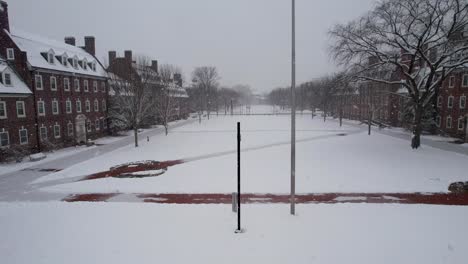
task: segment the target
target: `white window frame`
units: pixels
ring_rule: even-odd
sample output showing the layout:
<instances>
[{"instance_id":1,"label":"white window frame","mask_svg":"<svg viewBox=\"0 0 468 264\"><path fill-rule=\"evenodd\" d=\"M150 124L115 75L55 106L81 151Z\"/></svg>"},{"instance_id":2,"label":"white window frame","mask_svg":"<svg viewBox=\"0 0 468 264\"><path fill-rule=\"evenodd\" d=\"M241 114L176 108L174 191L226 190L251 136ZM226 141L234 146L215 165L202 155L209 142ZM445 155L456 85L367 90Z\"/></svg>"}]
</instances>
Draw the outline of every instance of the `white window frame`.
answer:
<instances>
[{"instance_id":1,"label":"white window frame","mask_svg":"<svg viewBox=\"0 0 468 264\"><path fill-rule=\"evenodd\" d=\"M87 60L85 59L83 59L82 62L82 68L85 70L87 70L88 66L87 64Z\"/></svg>"},{"instance_id":2,"label":"white window frame","mask_svg":"<svg viewBox=\"0 0 468 264\"><path fill-rule=\"evenodd\" d=\"M38 116L45 116L46 114L46 110L45 103L41 98L38 102L37 100ZM43 109L42 114L40 110L41 108L42 105L42 111Z\"/></svg>"},{"instance_id":3,"label":"white window frame","mask_svg":"<svg viewBox=\"0 0 468 264\"><path fill-rule=\"evenodd\" d=\"M50 87L51 91L57 91L57 78L55 76L51 76L50 79ZM55 87L52 85L55 84Z\"/></svg>"},{"instance_id":4,"label":"white window frame","mask_svg":"<svg viewBox=\"0 0 468 264\"><path fill-rule=\"evenodd\" d=\"M100 121L101 120L97 119L95 121L95 130L98 131L100 130Z\"/></svg>"},{"instance_id":5,"label":"white window frame","mask_svg":"<svg viewBox=\"0 0 468 264\"><path fill-rule=\"evenodd\" d=\"M8 72L4 72L6 73L3 73L3 82L5 86L13 86L12 78L12 74ZM8 83L7 84L7 79L10 82ZM8 75L8 79L7 77Z\"/></svg>"},{"instance_id":6,"label":"white window frame","mask_svg":"<svg viewBox=\"0 0 468 264\"><path fill-rule=\"evenodd\" d=\"M93 81L93 90L96 94L98 91L98 83L95 79L95 81Z\"/></svg>"},{"instance_id":7,"label":"white window frame","mask_svg":"<svg viewBox=\"0 0 468 264\"><path fill-rule=\"evenodd\" d=\"M28 130L23 127L20 129L19 130L19 137L20 145L25 145L29 143ZM26 140L24 143L22 140L21 132L24 131L26 132Z\"/></svg>"},{"instance_id":8,"label":"white window frame","mask_svg":"<svg viewBox=\"0 0 468 264\"><path fill-rule=\"evenodd\" d=\"M76 111L77 113L81 113L82 111L82 107L81 100L79 99L77 99L76 104Z\"/></svg>"},{"instance_id":9,"label":"white window frame","mask_svg":"<svg viewBox=\"0 0 468 264\"><path fill-rule=\"evenodd\" d=\"M74 134L74 127L72 122L69 122L67 125L67 133L69 137L72 137Z\"/></svg>"},{"instance_id":10,"label":"white window frame","mask_svg":"<svg viewBox=\"0 0 468 264\"><path fill-rule=\"evenodd\" d=\"M42 75L38 74L36 74L35 77L35 84L36 90L43 90L43 80ZM39 86L37 85L40 84Z\"/></svg>"},{"instance_id":11,"label":"white window frame","mask_svg":"<svg viewBox=\"0 0 468 264\"><path fill-rule=\"evenodd\" d=\"M463 131L464 129L464 119L463 117L459 117L458 122L458 130Z\"/></svg>"},{"instance_id":12,"label":"white window frame","mask_svg":"<svg viewBox=\"0 0 468 264\"><path fill-rule=\"evenodd\" d=\"M67 77L66 76L63 80L64 87L64 91L70 91L70 79Z\"/></svg>"},{"instance_id":13,"label":"white window frame","mask_svg":"<svg viewBox=\"0 0 468 264\"><path fill-rule=\"evenodd\" d=\"M84 85L84 90L85 92L89 92L89 84L88 80L85 80L83 81Z\"/></svg>"},{"instance_id":14,"label":"white window frame","mask_svg":"<svg viewBox=\"0 0 468 264\"><path fill-rule=\"evenodd\" d=\"M85 101L85 111L87 112L91 112L91 107L90 102L87 98Z\"/></svg>"},{"instance_id":15,"label":"white window frame","mask_svg":"<svg viewBox=\"0 0 468 264\"><path fill-rule=\"evenodd\" d=\"M51 64L55 64L55 57L54 53L50 52L48 54L48 62Z\"/></svg>"},{"instance_id":16,"label":"white window frame","mask_svg":"<svg viewBox=\"0 0 468 264\"><path fill-rule=\"evenodd\" d=\"M66 102L66 112L67 114L71 114L73 110L72 109L72 103L70 99L67 99Z\"/></svg>"},{"instance_id":17,"label":"white window frame","mask_svg":"<svg viewBox=\"0 0 468 264\"><path fill-rule=\"evenodd\" d=\"M56 123L54 126L53 131L54 135L54 139L55 138L57 139L61 137L61 129L60 125ZM57 127L58 129L58 136L57 133Z\"/></svg>"},{"instance_id":18,"label":"white window frame","mask_svg":"<svg viewBox=\"0 0 468 264\"><path fill-rule=\"evenodd\" d=\"M452 124L453 120L452 120L451 116L447 116L446 119L446 128L450 129L452 128Z\"/></svg>"},{"instance_id":19,"label":"white window frame","mask_svg":"<svg viewBox=\"0 0 468 264\"><path fill-rule=\"evenodd\" d=\"M438 96L437 101L437 107L441 108L443 105L443 97L442 96Z\"/></svg>"},{"instance_id":20,"label":"white window frame","mask_svg":"<svg viewBox=\"0 0 468 264\"><path fill-rule=\"evenodd\" d=\"M462 95L464 96L460 96L459 104L459 108L461 109L465 109L466 107L466 96ZM463 101L463 105L462 103Z\"/></svg>"},{"instance_id":21,"label":"white window frame","mask_svg":"<svg viewBox=\"0 0 468 264\"><path fill-rule=\"evenodd\" d=\"M68 57L64 55L62 57L62 64L66 67L68 67Z\"/></svg>"},{"instance_id":22,"label":"white window frame","mask_svg":"<svg viewBox=\"0 0 468 264\"><path fill-rule=\"evenodd\" d=\"M59 108L59 104L57 100L57 99L54 98L52 101L52 114L54 115L58 115L60 112ZM54 106L56 106L56 110L55 112Z\"/></svg>"},{"instance_id":23,"label":"white window frame","mask_svg":"<svg viewBox=\"0 0 468 264\"><path fill-rule=\"evenodd\" d=\"M462 77L462 85L460 86L464 87L468 87L468 74L463 74ZM466 77L466 81L465 83L465 79Z\"/></svg>"},{"instance_id":24,"label":"white window frame","mask_svg":"<svg viewBox=\"0 0 468 264\"><path fill-rule=\"evenodd\" d=\"M24 118L26 117L26 113L25 102L23 101L16 101L16 107L17 117L20 118ZM19 111L18 105L22 105L23 112L24 113L20 115L19 112Z\"/></svg>"},{"instance_id":25,"label":"white window frame","mask_svg":"<svg viewBox=\"0 0 468 264\"><path fill-rule=\"evenodd\" d=\"M74 81L74 91L79 92L80 90L80 82L78 78L75 78Z\"/></svg>"},{"instance_id":26,"label":"white window frame","mask_svg":"<svg viewBox=\"0 0 468 264\"><path fill-rule=\"evenodd\" d=\"M454 100L454 96L449 96L448 98L448 102L447 107L448 109L452 109L453 107Z\"/></svg>"},{"instance_id":27,"label":"white window frame","mask_svg":"<svg viewBox=\"0 0 468 264\"><path fill-rule=\"evenodd\" d=\"M7 107L7 105L5 101L0 101L0 106L1 104L4 111L4 115L0 115L0 119L4 119L8 118Z\"/></svg>"},{"instance_id":28,"label":"white window frame","mask_svg":"<svg viewBox=\"0 0 468 264\"><path fill-rule=\"evenodd\" d=\"M6 51L7 55L7 60L13 60L15 59L15 55L14 50L13 48L8 48L6 49L7 53Z\"/></svg>"},{"instance_id":29,"label":"white window frame","mask_svg":"<svg viewBox=\"0 0 468 264\"><path fill-rule=\"evenodd\" d=\"M449 78L449 83L448 87L450 88L454 88L455 86L455 76L451 75Z\"/></svg>"},{"instance_id":30,"label":"white window frame","mask_svg":"<svg viewBox=\"0 0 468 264\"><path fill-rule=\"evenodd\" d=\"M0 148L5 147L9 147L10 145L10 143L9 132L4 130L3 128L1 132L0 130ZM6 145L2 145L2 139L1 135L3 134L5 135L6 133L6 139L7 143Z\"/></svg>"},{"instance_id":31,"label":"white window frame","mask_svg":"<svg viewBox=\"0 0 468 264\"><path fill-rule=\"evenodd\" d=\"M106 90L106 83L103 81L102 80L101 87L101 92L104 92L105 94Z\"/></svg>"},{"instance_id":32,"label":"white window frame","mask_svg":"<svg viewBox=\"0 0 468 264\"><path fill-rule=\"evenodd\" d=\"M49 140L48 139L48 131L47 127L43 124L42 125L39 129L39 136L41 141ZM44 131L45 131L45 133L41 133ZM45 137L43 136L44 134L45 136Z\"/></svg>"},{"instance_id":33,"label":"white window frame","mask_svg":"<svg viewBox=\"0 0 468 264\"><path fill-rule=\"evenodd\" d=\"M94 102L94 110L95 112L99 112L99 103L98 99L95 99Z\"/></svg>"}]
</instances>

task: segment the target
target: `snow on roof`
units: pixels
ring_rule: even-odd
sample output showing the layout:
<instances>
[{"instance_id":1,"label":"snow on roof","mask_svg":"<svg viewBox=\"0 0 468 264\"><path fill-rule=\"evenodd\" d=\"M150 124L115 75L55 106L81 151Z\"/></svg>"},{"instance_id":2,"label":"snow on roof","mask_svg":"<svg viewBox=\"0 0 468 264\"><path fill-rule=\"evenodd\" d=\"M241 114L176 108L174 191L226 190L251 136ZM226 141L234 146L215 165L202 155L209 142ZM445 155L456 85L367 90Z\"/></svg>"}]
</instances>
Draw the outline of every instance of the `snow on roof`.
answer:
<instances>
[{"instance_id":1,"label":"snow on roof","mask_svg":"<svg viewBox=\"0 0 468 264\"><path fill-rule=\"evenodd\" d=\"M79 47L78 47L54 40L52 40L17 30L12 33L5 31L22 51L27 52L27 57L28 61L33 67L46 69L73 73L101 77L106 77L106 71L96 59L95 57ZM72 64L68 62L66 67L60 60L58 60L55 56L54 63L49 63L47 59L42 54L47 54L52 51L54 55L62 57L64 54L68 59L76 58L80 61L86 61L89 63L94 63L96 68L95 72L88 64L86 71L80 64L76 69Z\"/></svg>"},{"instance_id":2,"label":"snow on roof","mask_svg":"<svg viewBox=\"0 0 468 264\"><path fill-rule=\"evenodd\" d=\"M5 60L1 59L0 60L0 73L2 76L2 82L0 82L0 95L3 94L32 94L31 90L28 87L23 81L8 65ZM4 74L5 73L9 73L11 78L11 85L5 85Z\"/></svg>"}]
</instances>

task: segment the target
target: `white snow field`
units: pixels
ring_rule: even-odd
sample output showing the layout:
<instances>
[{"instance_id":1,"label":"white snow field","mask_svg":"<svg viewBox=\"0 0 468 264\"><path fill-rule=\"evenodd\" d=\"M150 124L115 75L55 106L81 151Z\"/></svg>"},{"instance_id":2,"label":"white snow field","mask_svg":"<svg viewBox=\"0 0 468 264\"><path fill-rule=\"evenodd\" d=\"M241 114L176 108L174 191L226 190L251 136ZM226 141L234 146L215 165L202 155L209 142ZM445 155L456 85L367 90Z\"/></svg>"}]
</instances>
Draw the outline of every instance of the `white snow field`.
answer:
<instances>
[{"instance_id":1,"label":"white snow field","mask_svg":"<svg viewBox=\"0 0 468 264\"><path fill-rule=\"evenodd\" d=\"M465 264L468 250L467 226L468 210L464 207L407 205L343 204L331 205L298 205L298 216L290 216L288 205L249 205L243 207L243 226L247 231L242 234L233 234L236 227L236 216L230 210L230 205L165 205L134 203L51 203L0 203L0 262L6 264L33 263L37 264L128 263L290 263L300 264L305 263L337 264L344 263L375 264L413 263L438 264Z\"/></svg>"},{"instance_id":2,"label":"white snow field","mask_svg":"<svg viewBox=\"0 0 468 264\"><path fill-rule=\"evenodd\" d=\"M218 117L212 114L211 119L193 123L170 130L169 136L159 135L150 138L149 142L142 138L140 148L136 148L131 145L77 164L62 171L45 176L34 182L43 184L45 191L64 193L103 193L108 192L141 193L230 193L236 189L236 122L240 120L242 129L242 188L244 192L261 193L289 193L290 145L290 117L286 115L270 115L226 116L222 113ZM448 185L455 181L467 180L468 163L467 156L425 146L417 150L412 150L408 141L375 132L369 137L364 126L343 125L340 129L337 120L323 120L317 117L312 120L310 114L297 115L297 166L296 173L298 193L325 192L447 192ZM140 179L121 179L111 178L96 180L75 182L79 177L106 170L112 166L133 161L148 160L166 161L184 159L190 162L170 167L163 176ZM56 179L70 179L71 183L57 184ZM343 132L347 136L338 136Z\"/></svg>"}]
</instances>

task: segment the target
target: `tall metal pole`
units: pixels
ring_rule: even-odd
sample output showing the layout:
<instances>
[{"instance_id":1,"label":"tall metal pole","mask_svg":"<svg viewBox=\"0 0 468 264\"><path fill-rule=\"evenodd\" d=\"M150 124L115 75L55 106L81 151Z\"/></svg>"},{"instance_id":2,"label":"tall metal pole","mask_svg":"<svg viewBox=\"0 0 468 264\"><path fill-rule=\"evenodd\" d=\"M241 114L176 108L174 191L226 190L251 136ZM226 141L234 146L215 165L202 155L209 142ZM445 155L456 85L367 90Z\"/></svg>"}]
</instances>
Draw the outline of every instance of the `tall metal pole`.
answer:
<instances>
[{"instance_id":1,"label":"tall metal pole","mask_svg":"<svg viewBox=\"0 0 468 264\"><path fill-rule=\"evenodd\" d=\"M240 156L240 147L241 137L240 126L240 122L237 122L237 162L238 160L237 167L238 181L237 192L238 190L237 199L237 205L238 221L237 232L241 232L241 181L241 166L240 161L241 163Z\"/></svg>"},{"instance_id":2,"label":"tall metal pole","mask_svg":"<svg viewBox=\"0 0 468 264\"><path fill-rule=\"evenodd\" d=\"M295 0L292 0L292 63L291 86L291 184L290 211L291 215L295 215L295 155L296 154L295 147L296 140L295 131L296 133L295 124L296 105L295 98L295 81L296 83L295 77L296 71L295 73L296 68L295 61L295 25Z\"/></svg>"}]
</instances>

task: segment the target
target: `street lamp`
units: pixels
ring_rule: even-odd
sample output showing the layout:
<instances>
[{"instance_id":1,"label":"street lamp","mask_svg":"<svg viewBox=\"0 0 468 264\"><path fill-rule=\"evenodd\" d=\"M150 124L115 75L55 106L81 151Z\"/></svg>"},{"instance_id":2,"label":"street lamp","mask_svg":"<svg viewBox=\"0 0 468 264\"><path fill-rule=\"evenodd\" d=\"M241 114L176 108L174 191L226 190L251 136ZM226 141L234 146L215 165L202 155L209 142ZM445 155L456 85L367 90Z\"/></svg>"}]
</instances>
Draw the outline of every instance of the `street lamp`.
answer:
<instances>
[{"instance_id":1,"label":"street lamp","mask_svg":"<svg viewBox=\"0 0 468 264\"><path fill-rule=\"evenodd\" d=\"M290 214L295 216L295 155L295 145L296 141L295 132L295 113L296 109L295 102L295 59L295 0L292 0L292 45L291 76L291 179L290 210Z\"/></svg>"}]
</instances>

